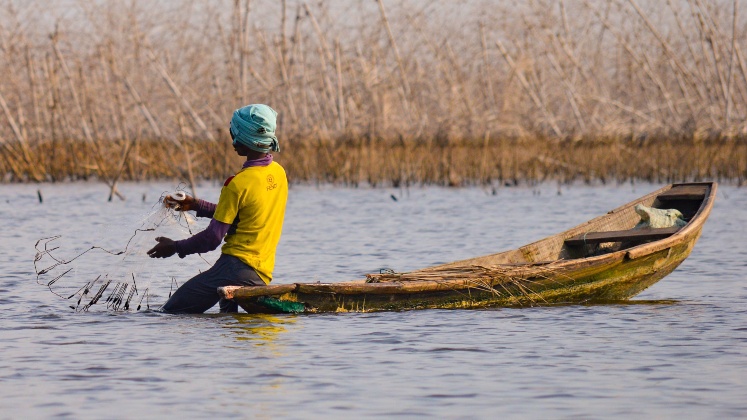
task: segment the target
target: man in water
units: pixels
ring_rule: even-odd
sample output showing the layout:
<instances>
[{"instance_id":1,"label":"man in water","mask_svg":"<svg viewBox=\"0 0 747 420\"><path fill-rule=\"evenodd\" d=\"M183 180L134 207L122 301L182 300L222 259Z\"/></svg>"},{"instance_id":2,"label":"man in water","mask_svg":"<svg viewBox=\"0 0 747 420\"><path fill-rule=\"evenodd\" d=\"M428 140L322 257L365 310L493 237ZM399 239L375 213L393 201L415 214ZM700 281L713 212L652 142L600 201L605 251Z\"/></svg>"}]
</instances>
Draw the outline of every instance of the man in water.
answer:
<instances>
[{"instance_id":1,"label":"man in water","mask_svg":"<svg viewBox=\"0 0 747 420\"><path fill-rule=\"evenodd\" d=\"M280 238L287 199L288 185L284 169L272 159L271 151L280 151L275 133L277 112L266 105L256 104L246 106L235 111L230 122L230 132L234 148L239 156L245 156L246 160L239 172L225 181L217 205L187 196L182 201L168 195L163 202L181 211L195 210L198 217L213 217L207 229L185 240L176 241L163 237L156 237L158 244L148 251L150 258L167 258L177 253L180 258L190 254L207 252L215 249L225 237L221 255L212 268L185 282L162 307L163 311L173 313L203 313L220 300L220 312L238 312L238 306L235 302L221 299L217 292L219 286L246 286L267 285L271 280L274 267L276 248Z\"/></svg>"}]
</instances>

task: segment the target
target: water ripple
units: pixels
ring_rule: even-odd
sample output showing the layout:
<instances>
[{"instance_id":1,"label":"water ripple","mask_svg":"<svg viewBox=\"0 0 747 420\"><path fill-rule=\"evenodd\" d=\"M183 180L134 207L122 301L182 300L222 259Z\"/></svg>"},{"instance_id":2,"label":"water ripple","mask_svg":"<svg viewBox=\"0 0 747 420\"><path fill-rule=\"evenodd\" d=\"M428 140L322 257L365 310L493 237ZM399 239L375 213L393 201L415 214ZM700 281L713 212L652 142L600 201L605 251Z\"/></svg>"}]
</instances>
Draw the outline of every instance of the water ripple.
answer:
<instances>
[{"instance_id":1,"label":"water ripple","mask_svg":"<svg viewBox=\"0 0 747 420\"><path fill-rule=\"evenodd\" d=\"M747 367L746 251L747 190L727 186L728 200L719 199L692 254L676 271L631 302L553 307L298 316L170 316L152 310L135 313L112 313L106 310L77 313L66 308L69 302L52 296L30 271L36 239L58 233L79 245L103 238L115 243L133 220L152 210L138 200L106 203L103 183L50 185L37 218L3 211L15 228L14 237L0 242L0 353L0 406L13 408L0 417L285 417L561 418L741 418L747 410L743 397ZM344 281L387 266L399 271L510 249L564 229L647 192L656 186L626 185L564 188L558 197L556 185L540 186L542 206L531 188L499 189L494 196L479 189L413 188L404 193L382 189L292 188L276 270L277 282L305 280ZM175 274L181 283L207 264L190 257L155 262L148 268L155 284ZM124 183L120 190L127 196L157 197L171 185ZM31 204L36 186L5 186L3 192L8 201ZM197 188L206 199L216 201L221 186L204 183ZM153 310L168 297L168 285L163 291L154 286L150 304Z\"/></svg>"}]
</instances>

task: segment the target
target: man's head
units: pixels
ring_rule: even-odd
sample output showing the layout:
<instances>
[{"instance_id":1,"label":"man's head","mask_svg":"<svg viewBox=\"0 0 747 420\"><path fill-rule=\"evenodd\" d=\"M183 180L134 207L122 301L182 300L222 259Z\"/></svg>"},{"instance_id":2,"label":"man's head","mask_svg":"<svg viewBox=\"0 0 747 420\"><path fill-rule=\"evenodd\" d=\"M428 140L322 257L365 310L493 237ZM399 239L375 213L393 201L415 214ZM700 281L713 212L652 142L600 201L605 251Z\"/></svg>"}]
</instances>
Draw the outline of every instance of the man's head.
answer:
<instances>
[{"instance_id":1,"label":"man's head","mask_svg":"<svg viewBox=\"0 0 747 420\"><path fill-rule=\"evenodd\" d=\"M279 151L279 144L275 135L277 112L267 105L259 104L253 104L237 109L233 114L230 124L230 131L234 146L241 145L259 153L268 153L271 151Z\"/></svg>"}]
</instances>

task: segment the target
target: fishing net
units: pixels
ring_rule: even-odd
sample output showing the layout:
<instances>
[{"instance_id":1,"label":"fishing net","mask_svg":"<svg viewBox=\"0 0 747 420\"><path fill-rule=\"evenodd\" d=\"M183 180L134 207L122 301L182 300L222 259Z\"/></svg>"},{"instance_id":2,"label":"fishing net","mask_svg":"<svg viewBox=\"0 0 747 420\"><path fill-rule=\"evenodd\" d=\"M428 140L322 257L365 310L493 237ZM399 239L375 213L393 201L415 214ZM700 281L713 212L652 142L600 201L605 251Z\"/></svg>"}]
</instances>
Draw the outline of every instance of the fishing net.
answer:
<instances>
[{"instance_id":1,"label":"fishing net","mask_svg":"<svg viewBox=\"0 0 747 420\"><path fill-rule=\"evenodd\" d=\"M153 206L150 212L123 228L130 236L122 236L119 232L100 230L99 238L89 245L71 244L60 235L39 239L35 244L36 253L34 263L37 283L46 287L54 294L71 302L69 307L76 311L87 311L95 305L109 310L120 311L150 309L150 298L155 287L169 290L169 297L178 286L176 278L164 279L162 271L154 268L159 262L149 257L146 252L156 244L155 237L184 238L193 234L196 224L195 217L168 207L163 203L168 194L164 193ZM182 195L184 191L177 191L172 197Z\"/></svg>"}]
</instances>

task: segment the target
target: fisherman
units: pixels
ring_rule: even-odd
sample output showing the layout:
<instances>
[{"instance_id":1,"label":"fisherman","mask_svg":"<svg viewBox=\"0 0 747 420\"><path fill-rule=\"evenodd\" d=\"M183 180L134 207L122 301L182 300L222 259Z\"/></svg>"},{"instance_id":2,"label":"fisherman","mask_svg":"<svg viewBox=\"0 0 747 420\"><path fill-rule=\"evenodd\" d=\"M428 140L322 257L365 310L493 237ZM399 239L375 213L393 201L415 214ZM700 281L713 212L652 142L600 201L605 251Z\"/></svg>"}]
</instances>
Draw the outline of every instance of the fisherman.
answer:
<instances>
[{"instance_id":1,"label":"fisherman","mask_svg":"<svg viewBox=\"0 0 747 420\"><path fill-rule=\"evenodd\" d=\"M234 111L230 124L230 133L235 151L246 158L241 171L225 180L217 205L188 196L178 197L166 196L163 203L179 211L195 210L198 217L212 217L209 227L185 240L175 241L165 237L156 237L157 244L146 253L152 258L168 258L176 253L181 259L187 255L214 250L225 239L219 258L211 268L184 283L162 307L163 312L176 313L203 313L220 301L219 308L222 313L238 312L238 305L234 302L220 298L216 288L226 286L255 286L268 284L271 280L275 262L276 247L280 239L288 192L288 185L285 171L273 158L271 152L279 151L278 141L275 135L277 112L267 105L253 104Z\"/></svg>"}]
</instances>

